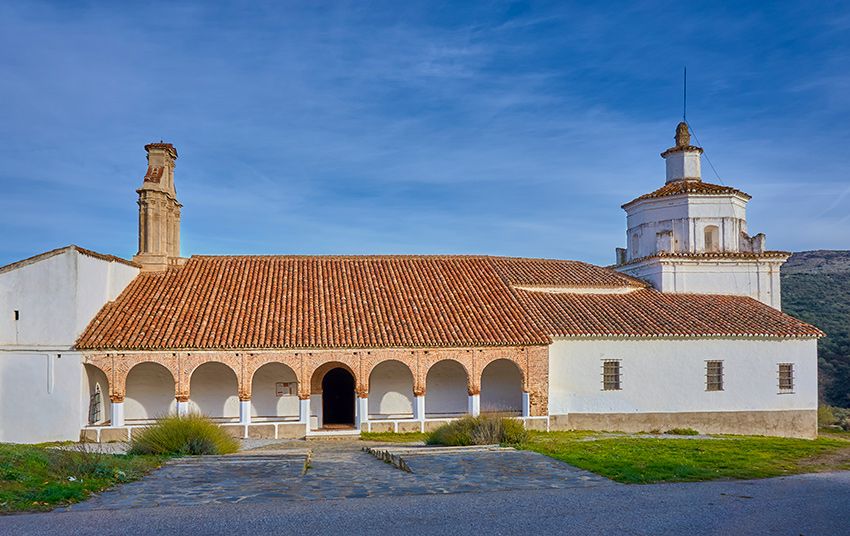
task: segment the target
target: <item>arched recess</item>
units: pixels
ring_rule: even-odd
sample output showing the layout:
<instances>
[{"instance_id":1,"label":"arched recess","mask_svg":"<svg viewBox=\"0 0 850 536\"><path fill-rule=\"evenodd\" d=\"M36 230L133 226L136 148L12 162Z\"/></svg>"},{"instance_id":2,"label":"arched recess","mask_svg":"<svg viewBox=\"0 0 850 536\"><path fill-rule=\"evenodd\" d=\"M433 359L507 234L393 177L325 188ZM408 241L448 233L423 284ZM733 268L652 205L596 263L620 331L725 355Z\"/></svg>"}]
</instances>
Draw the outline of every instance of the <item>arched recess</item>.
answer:
<instances>
[{"instance_id":1,"label":"arched recess","mask_svg":"<svg viewBox=\"0 0 850 536\"><path fill-rule=\"evenodd\" d=\"M516 363L508 359L496 359L488 364L482 372L481 379L480 407L482 412L521 413L522 409L523 378L522 372Z\"/></svg>"},{"instance_id":2,"label":"arched recess","mask_svg":"<svg viewBox=\"0 0 850 536\"><path fill-rule=\"evenodd\" d=\"M109 384L107 376L102 369L90 364L84 363L84 378L86 383L83 393L82 405L84 410L83 414L84 424L91 425L99 425L107 423L111 420L111 405L109 397Z\"/></svg>"},{"instance_id":3,"label":"arched recess","mask_svg":"<svg viewBox=\"0 0 850 536\"><path fill-rule=\"evenodd\" d=\"M209 361L200 365L191 373L190 384L190 411L202 414L214 419L226 421L238 420L239 413L238 380L235 372L226 364L214 361Z\"/></svg>"},{"instance_id":4,"label":"arched recess","mask_svg":"<svg viewBox=\"0 0 850 536\"><path fill-rule=\"evenodd\" d=\"M396 418L413 418L413 373L407 365L397 360L387 360L381 362L374 367L369 377L368 392L368 404L369 418L383 419Z\"/></svg>"},{"instance_id":5,"label":"arched recess","mask_svg":"<svg viewBox=\"0 0 850 536\"><path fill-rule=\"evenodd\" d=\"M277 362L271 362L263 365L257 369L252 378L251 385L252 419L257 421L268 420L290 420L299 418L300 405L299 404L297 376L293 369L285 364Z\"/></svg>"},{"instance_id":6,"label":"arched recess","mask_svg":"<svg viewBox=\"0 0 850 536\"><path fill-rule=\"evenodd\" d=\"M145 421L168 415L176 412L175 387L175 380L170 371L160 363L152 362L141 362L130 369L127 375L125 385L124 413L126 421Z\"/></svg>"},{"instance_id":7,"label":"arched recess","mask_svg":"<svg viewBox=\"0 0 850 536\"><path fill-rule=\"evenodd\" d=\"M467 413L468 407L468 387L469 381L467 372L464 366L457 361L450 359L444 359L433 364L427 372L425 387L426 391L425 400L425 409L426 417L432 418L441 417L451 417Z\"/></svg>"}]
</instances>

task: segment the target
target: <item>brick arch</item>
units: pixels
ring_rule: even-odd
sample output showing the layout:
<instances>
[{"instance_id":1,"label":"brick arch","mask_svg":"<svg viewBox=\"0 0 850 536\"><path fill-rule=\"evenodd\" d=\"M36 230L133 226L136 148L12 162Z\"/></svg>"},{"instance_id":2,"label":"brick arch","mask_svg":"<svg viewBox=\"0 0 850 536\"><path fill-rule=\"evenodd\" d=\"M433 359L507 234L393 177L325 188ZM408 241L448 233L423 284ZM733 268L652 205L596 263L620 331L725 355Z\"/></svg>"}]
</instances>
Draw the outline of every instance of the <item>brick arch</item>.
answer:
<instances>
[{"instance_id":1,"label":"brick arch","mask_svg":"<svg viewBox=\"0 0 850 536\"><path fill-rule=\"evenodd\" d=\"M191 378L193 374L201 365L212 362L222 363L235 373L237 380L239 400L246 400L250 398L250 388L248 388L248 395L245 397L245 384L243 370L239 354L215 354L211 355L197 354L187 354L181 358L180 377L177 389L178 390L177 399L181 401L188 401L190 397Z\"/></svg>"},{"instance_id":2,"label":"brick arch","mask_svg":"<svg viewBox=\"0 0 850 536\"><path fill-rule=\"evenodd\" d=\"M474 364L472 355L469 356L469 359L458 358L457 356L451 356L436 354L433 358L424 360L422 383L423 389L421 394L425 394L427 387L427 375L431 368L438 363L444 361L452 361L460 364L466 374L467 386L467 390L469 394L475 394L477 389L472 372Z\"/></svg>"},{"instance_id":3,"label":"brick arch","mask_svg":"<svg viewBox=\"0 0 850 536\"><path fill-rule=\"evenodd\" d=\"M257 371L264 366L275 363L284 365L290 369L295 375L300 396L304 382L302 367L302 360L297 357L269 354L254 354L245 357L243 361L244 386L240 389L249 399L252 395L253 380Z\"/></svg>"},{"instance_id":4,"label":"brick arch","mask_svg":"<svg viewBox=\"0 0 850 536\"><path fill-rule=\"evenodd\" d=\"M311 369L310 376L310 390L311 394L321 394L322 390L322 381L327 372L335 368L342 368L351 373L355 381L355 390L358 396L365 396L368 392L357 372L358 368L355 363L354 367L342 360L332 360L330 361L325 361Z\"/></svg>"},{"instance_id":5,"label":"brick arch","mask_svg":"<svg viewBox=\"0 0 850 536\"><path fill-rule=\"evenodd\" d=\"M374 360L366 359L369 356L364 356L365 363L363 369L363 377L365 386L367 390L370 388L371 376L375 368L384 363L394 361L403 365L411 372L413 387L413 391L415 396L419 387L424 386L424 382L420 382L417 377L418 361L416 355L405 356L401 355L397 355L389 358L375 359Z\"/></svg>"},{"instance_id":6,"label":"brick arch","mask_svg":"<svg viewBox=\"0 0 850 536\"><path fill-rule=\"evenodd\" d=\"M509 361L515 365L520 375L522 389L524 393L529 391L527 370L524 356L504 355L497 355L482 356L479 361L479 366L477 374L477 379L479 390L480 392L481 379L487 366L496 361L502 360Z\"/></svg>"}]
</instances>

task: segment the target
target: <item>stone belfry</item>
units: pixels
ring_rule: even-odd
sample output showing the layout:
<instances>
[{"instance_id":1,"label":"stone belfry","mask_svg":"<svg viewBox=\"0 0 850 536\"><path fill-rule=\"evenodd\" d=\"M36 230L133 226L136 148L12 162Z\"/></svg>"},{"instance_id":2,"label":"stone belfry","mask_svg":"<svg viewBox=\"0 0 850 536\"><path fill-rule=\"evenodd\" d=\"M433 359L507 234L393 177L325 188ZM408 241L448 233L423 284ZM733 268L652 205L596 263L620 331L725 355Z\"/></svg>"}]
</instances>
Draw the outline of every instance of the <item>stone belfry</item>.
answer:
<instances>
[{"instance_id":1,"label":"stone belfry","mask_svg":"<svg viewBox=\"0 0 850 536\"><path fill-rule=\"evenodd\" d=\"M160 142L146 145L148 166L141 188L137 189L139 212L139 249L133 260L141 265L144 271L161 271L178 264L180 256L180 217L182 205L177 200L174 182L174 170L177 152L172 144Z\"/></svg>"}]
</instances>

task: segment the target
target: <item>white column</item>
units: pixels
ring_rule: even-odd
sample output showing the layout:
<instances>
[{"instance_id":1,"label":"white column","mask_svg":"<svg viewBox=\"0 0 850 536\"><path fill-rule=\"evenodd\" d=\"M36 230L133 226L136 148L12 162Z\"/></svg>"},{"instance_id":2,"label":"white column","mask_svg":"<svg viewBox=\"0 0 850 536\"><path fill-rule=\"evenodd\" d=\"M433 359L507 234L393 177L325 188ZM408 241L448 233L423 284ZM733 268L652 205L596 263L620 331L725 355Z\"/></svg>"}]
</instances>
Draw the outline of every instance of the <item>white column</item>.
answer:
<instances>
[{"instance_id":1,"label":"white column","mask_svg":"<svg viewBox=\"0 0 850 536\"><path fill-rule=\"evenodd\" d=\"M530 396L528 392L522 392L522 417L530 417Z\"/></svg>"},{"instance_id":2,"label":"white column","mask_svg":"<svg viewBox=\"0 0 850 536\"><path fill-rule=\"evenodd\" d=\"M313 412L316 416L316 428L318 429L322 428L323 424L323 402L321 394L311 395L310 401L311 415ZM312 414L311 417L311 422L309 426L312 426Z\"/></svg>"},{"instance_id":3,"label":"white column","mask_svg":"<svg viewBox=\"0 0 850 536\"><path fill-rule=\"evenodd\" d=\"M472 395L469 395L468 400L468 413L473 416L478 416L480 413L480 394L476 394Z\"/></svg>"},{"instance_id":4,"label":"white column","mask_svg":"<svg viewBox=\"0 0 850 536\"><path fill-rule=\"evenodd\" d=\"M240 400L240 424L246 425L250 424L251 420L251 400Z\"/></svg>"},{"instance_id":5,"label":"white column","mask_svg":"<svg viewBox=\"0 0 850 536\"><path fill-rule=\"evenodd\" d=\"M111 416L112 414L111 423L111 427L122 427L125 425L124 414L124 406L123 401L117 402L113 401L111 404Z\"/></svg>"},{"instance_id":6,"label":"white column","mask_svg":"<svg viewBox=\"0 0 850 536\"><path fill-rule=\"evenodd\" d=\"M425 395L414 396L414 419L421 421L425 421Z\"/></svg>"},{"instance_id":7,"label":"white column","mask_svg":"<svg viewBox=\"0 0 850 536\"><path fill-rule=\"evenodd\" d=\"M177 410L177 415L180 417L186 417L189 413L189 402L185 401L177 400L176 404Z\"/></svg>"},{"instance_id":8,"label":"white column","mask_svg":"<svg viewBox=\"0 0 850 536\"><path fill-rule=\"evenodd\" d=\"M305 434L310 432L310 399L308 398L306 399L300 399L299 422L305 426Z\"/></svg>"},{"instance_id":9,"label":"white column","mask_svg":"<svg viewBox=\"0 0 850 536\"><path fill-rule=\"evenodd\" d=\"M357 405L355 408L355 426L357 429L361 429L362 425L368 422L368 397L356 397Z\"/></svg>"}]
</instances>

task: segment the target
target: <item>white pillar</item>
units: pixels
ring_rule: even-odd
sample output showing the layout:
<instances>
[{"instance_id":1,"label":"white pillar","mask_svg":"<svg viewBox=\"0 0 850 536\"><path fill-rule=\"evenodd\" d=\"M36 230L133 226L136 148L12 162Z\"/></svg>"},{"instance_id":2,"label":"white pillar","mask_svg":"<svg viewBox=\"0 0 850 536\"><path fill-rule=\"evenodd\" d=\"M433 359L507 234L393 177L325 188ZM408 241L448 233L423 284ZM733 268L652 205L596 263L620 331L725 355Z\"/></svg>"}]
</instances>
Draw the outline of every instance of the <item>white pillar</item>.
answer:
<instances>
[{"instance_id":1,"label":"white pillar","mask_svg":"<svg viewBox=\"0 0 850 536\"><path fill-rule=\"evenodd\" d=\"M361 429L362 425L368 422L368 397L356 397L357 405L355 408L355 428Z\"/></svg>"},{"instance_id":2,"label":"white pillar","mask_svg":"<svg viewBox=\"0 0 850 536\"><path fill-rule=\"evenodd\" d=\"M522 392L522 417L530 417L530 396L528 392Z\"/></svg>"},{"instance_id":3,"label":"white pillar","mask_svg":"<svg viewBox=\"0 0 850 536\"><path fill-rule=\"evenodd\" d=\"M414 396L414 419L421 421L425 421L425 395Z\"/></svg>"},{"instance_id":4,"label":"white pillar","mask_svg":"<svg viewBox=\"0 0 850 536\"><path fill-rule=\"evenodd\" d=\"M113 401L111 404L111 416L112 414L111 423L111 427L122 427L125 425L124 414L124 406L123 401L117 402Z\"/></svg>"},{"instance_id":5,"label":"white pillar","mask_svg":"<svg viewBox=\"0 0 850 536\"><path fill-rule=\"evenodd\" d=\"M180 417L186 417L189 413L189 402L185 401L177 400L176 404L177 410L177 415Z\"/></svg>"},{"instance_id":6,"label":"white pillar","mask_svg":"<svg viewBox=\"0 0 850 536\"><path fill-rule=\"evenodd\" d=\"M240 424L246 425L250 424L251 420L251 400L240 400Z\"/></svg>"},{"instance_id":7,"label":"white pillar","mask_svg":"<svg viewBox=\"0 0 850 536\"><path fill-rule=\"evenodd\" d=\"M300 399L299 422L305 426L305 434L309 433L310 429L310 399L309 398L305 399Z\"/></svg>"},{"instance_id":8,"label":"white pillar","mask_svg":"<svg viewBox=\"0 0 850 536\"><path fill-rule=\"evenodd\" d=\"M311 413L316 415L316 429L321 429L323 425L323 402L321 394L311 395L310 402ZM310 426L312 426L312 415L311 416L311 421Z\"/></svg>"},{"instance_id":9,"label":"white pillar","mask_svg":"<svg viewBox=\"0 0 850 536\"><path fill-rule=\"evenodd\" d=\"M480 413L480 394L476 394L472 395L469 395L468 400L468 413L473 416L478 416Z\"/></svg>"}]
</instances>

